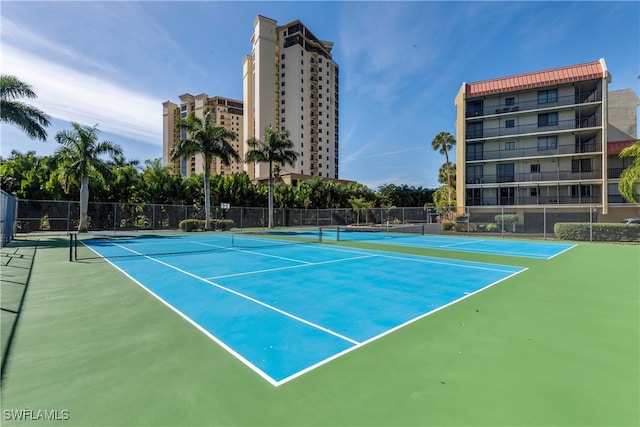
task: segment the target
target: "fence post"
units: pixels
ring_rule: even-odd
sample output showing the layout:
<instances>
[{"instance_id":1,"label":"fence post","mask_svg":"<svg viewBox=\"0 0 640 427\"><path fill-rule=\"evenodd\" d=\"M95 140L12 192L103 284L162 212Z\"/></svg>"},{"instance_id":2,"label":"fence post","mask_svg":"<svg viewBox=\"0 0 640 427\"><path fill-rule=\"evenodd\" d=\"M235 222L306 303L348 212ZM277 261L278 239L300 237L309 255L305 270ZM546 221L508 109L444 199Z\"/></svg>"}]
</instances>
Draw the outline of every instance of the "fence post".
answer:
<instances>
[{"instance_id":1,"label":"fence post","mask_svg":"<svg viewBox=\"0 0 640 427\"><path fill-rule=\"evenodd\" d=\"M67 201L67 232L70 232L70 223L71 217L70 219L71 213L70 207L71 203L70 201L69 201Z\"/></svg>"}]
</instances>

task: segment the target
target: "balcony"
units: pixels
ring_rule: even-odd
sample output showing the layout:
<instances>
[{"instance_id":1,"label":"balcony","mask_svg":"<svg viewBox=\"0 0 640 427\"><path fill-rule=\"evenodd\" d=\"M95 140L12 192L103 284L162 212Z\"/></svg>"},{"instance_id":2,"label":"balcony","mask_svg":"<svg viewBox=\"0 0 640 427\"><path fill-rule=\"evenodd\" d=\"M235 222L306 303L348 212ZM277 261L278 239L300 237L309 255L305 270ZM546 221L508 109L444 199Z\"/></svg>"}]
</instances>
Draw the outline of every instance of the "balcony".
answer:
<instances>
[{"instance_id":1,"label":"balcony","mask_svg":"<svg viewBox=\"0 0 640 427\"><path fill-rule=\"evenodd\" d=\"M551 182L574 181L597 180L602 179L602 172L599 168L591 171L573 172L570 170L565 170L549 172L522 173L506 174L496 175L498 174L485 174L481 176L468 176L466 179L466 184L471 185L491 184L502 183L526 183Z\"/></svg>"},{"instance_id":2,"label":"balcony","mask_svg":"<svg viewBox=\"0 0 640 427\"><path fill-rule=\"evenodd\" d=\"M483 150L482 152L468 153L466 160L468 162L506 159L528 157L539 157L591 153L599 153L602 149L602 144L593 142L584 144L562 144L552 148L528 147L509 150Z\"/></svg>"},{"instance_id":3,"label":"balcony","mask_svg":"<svg viewBox=\"0 0 640 427\"><path fill-rule=\"evenodd\" d=\"M564 120L550 123L542 127L539 123L534 123L518 125L511 127L475 128L468 128L465 137L468 143L473 140L509 136L547 132L556 132L566 130L581 129L597 127L601 126L599 115L591 115L593 116L583 118Z\"/></svg>"},{"instance_id":4,"label":"balcony","mask_svg":"<svg viewBox=\"0 0 640 427\"><path fill-rule=\"evenodd\" d=\"M587 93L558 97L556 102L539 104L537 99L515 103L511 105L493 104L482 105L471 101L467 103L466 118L478 118L488 116L500 115L509 113L536 110L544 108L577 105L602 101L602 94L599 90Z\"/></svg>"},{"instance_id":5,"label":"balcony","mask_svg":"<svg viewBox=\"0 0 640 427\"><path fill-rule=\"evenodd\" d=\"M470 197L466 198L466 206L507 206L530 205L583 205L600 204L602 199L601 195L585 196L528 196L502 197L497 200L495 194L490 197Z\"/></svg>"}]
</instances>

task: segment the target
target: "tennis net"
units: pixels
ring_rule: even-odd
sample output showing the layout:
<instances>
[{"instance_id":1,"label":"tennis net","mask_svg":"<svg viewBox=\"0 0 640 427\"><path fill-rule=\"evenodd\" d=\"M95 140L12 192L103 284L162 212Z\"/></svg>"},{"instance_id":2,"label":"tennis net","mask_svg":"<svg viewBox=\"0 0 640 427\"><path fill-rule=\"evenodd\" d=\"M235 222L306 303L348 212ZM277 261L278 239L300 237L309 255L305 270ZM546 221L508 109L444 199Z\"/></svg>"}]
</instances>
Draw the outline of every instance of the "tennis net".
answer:
<instances>
[{"instance_id":1,"label":"tennis net","mask_svg":"<svg viewBox=\"0 0 640 427\"><path fill-rule=\"evenodd\" d=\"M75 261L104 258L117 258L141 256L172 256L214 252L223 250L267 248L288 245L318 243L322 242L322 231L318 228L313 229L281 229L247 230L223 232L185 233L115 233L70 233L69 250L69 261Z\"/></svg>"},{"instance_id":2,"label":"tennis net","mask_svg":"<svg viewBox=\"0 0 640 427\"><path fill-rule=\"evenodd\" d=\"M425 235L425 228L423 224L410 224L408 225L396 225L364 226L359 226L337 227L337 241L358 241L392 238L399 238Z\"/></svg>"}]
</instances>

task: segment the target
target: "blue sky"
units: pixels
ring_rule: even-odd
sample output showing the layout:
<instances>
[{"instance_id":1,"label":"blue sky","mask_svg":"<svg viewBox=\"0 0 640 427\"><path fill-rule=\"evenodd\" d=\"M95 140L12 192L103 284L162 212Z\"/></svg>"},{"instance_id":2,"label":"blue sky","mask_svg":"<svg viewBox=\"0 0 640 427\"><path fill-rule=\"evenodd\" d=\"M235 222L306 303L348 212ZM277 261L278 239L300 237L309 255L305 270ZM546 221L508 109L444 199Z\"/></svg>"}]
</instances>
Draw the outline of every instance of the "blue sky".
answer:
<instances>
[{"instance_id":1,"label":"blue sky","mask_svg":"<svg viewBox=\"0 0 640 427\"><path fill-rule=\"evenodd\" d=\"M298 18L320 39L334 41L333 57L340 67L340 178L358 181L374 189L383 183L438 188L437 173L445 158L431 149L431 141L440 130L455 134L454 98L463 83L605 59L613 78L610 90L633 88L639 95L640 55L640 2L593 1L567 2L466 2L458 1L432 2L332 1L328 2L170 1L66 1L1 1L1 73L15 75L33 86L39 97L31 102L53 117L47 142L31 141L16 128L2 124L1 155L6 158L13 149L51 155L57 147L54 135L74 121L88 125L99 124L102 139L120 143L128 159L144 160L162 157L162 101L178 102L182 93L218 95L242 100L242 59L251 52L252 25L258 13L276 20L282 25Z\"/></svg>"}]
</instances>

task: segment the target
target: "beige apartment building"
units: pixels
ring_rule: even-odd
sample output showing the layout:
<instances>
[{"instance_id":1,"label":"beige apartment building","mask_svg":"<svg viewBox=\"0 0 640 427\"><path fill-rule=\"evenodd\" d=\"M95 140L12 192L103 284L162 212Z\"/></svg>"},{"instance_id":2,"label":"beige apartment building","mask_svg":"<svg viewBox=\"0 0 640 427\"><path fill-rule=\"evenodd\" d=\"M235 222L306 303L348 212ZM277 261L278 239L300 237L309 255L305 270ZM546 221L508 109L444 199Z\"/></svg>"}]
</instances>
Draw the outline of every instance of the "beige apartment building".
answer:
<instances>
[{"instance_id":1,"label":"beige apartment building","mask_svg":"<svg viewBox=\"0 0 640 427\"><path fill-rule=\"evenodd\" d=\"M640 214L639 207L624 203L617 189L620 173L632 160L617 158L620 151L636 141L638 98L632 90L608 91L608 85L612 79L605 62L603 58L594 62L464 84L455 98L457 113L457 203L462 212L478 207L499 207L524 208L544 205L569 211L579 208L597 209L601 215L608 215L611 208L622 207L618 215L622 217Z\"/></svg>"},{"instance_id":2,"label":"beige apartment building","mask_svg":"<svg viewBox=\"0 0 640 427\"><path fill-rule=\"evenodd\" d=\"M299 157L294 166L281 166L281 176L295 177L291 182L310 177L338 178L339 172L339 68L332 58L333 42L319 40L299 19L281 26L268 17L258 16L254 23L254 32L251 38L252 54L245 57L243 64L243 92L245 141L252 137L261 139L267 126L272 125L280 131L287 131ZM251 178L261 181L268 179L268 164L250 164L245 167ZM243 152L249 148L245 144Z\"/></svg>"},{"instance_id":3,"label":"beige apartment building","mask_svg":"<svg viewBox=\"0 0 640 427\"><path fill-rule=\"evenodd\" d=\"M176 160L171 159L171 149L182 139L187 139L187 131L176 129L176 123L194 113L198 118L203 118L205 113L210 110L212 112L210 117L214 126L221 126L237 134L237 139L230 142L241 158L240 162L232 161L230 166L224 166L218 158L214 158L211 167L211 173L222 175L229 175L244 171L244 164L242 160L244 156L243 106L242 101L216 96L210 97L206 94L193 95L185 94L180 96L180 105L167 101L163 103L163 164L171 166L174 173L179 173L184 176L189 176L196 173L204 173L204 168L202 155L193 156L188 158L184 157Z\"/></svg>"}]
</instances>

